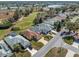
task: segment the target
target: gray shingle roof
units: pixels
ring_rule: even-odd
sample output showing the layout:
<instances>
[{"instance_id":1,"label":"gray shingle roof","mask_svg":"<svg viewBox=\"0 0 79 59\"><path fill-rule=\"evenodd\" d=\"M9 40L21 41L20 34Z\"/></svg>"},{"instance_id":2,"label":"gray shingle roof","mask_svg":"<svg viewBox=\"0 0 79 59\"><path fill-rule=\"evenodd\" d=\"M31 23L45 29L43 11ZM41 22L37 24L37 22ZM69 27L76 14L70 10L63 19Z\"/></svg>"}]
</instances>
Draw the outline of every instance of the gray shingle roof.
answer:
<instances>
[{"instance_id":1,"label":"gray shingle roof","mask_svg":"<svg viewBox=\"0 0 79 59\"><path fill-rule=\"evenodd\" d=\"M16 43L20 43L24 48L26 48L31 45L29 41L20 35L16 35L16 36L11 37L13 36L9 36L4 39L11 48L14 49L13 45L18 44Z\"/></svg>"},{"instance_id":2,"label":"gray shingle roof","mask_svg":"<svg viewBox=\"0 0 79 59\"><path fill-rule=\"evenodd\" d=\"M11 56L12 53L8 46L7 46L3 40L1 41L0 42L0 57L9 56Z\"/></svg>"},{"instance_id":3,"label":"gray shingle roof","mask_svg":"<svg viewBox=\"0 0 79 59\"><path fill-rule=\"evenodd\" d=\"M44 23L40 24L39 24L35 26L32 28L31 29L32 31L42 33L42 32L45 33L50 32L48 31L52 30L51 25Z\"/></svg>"}]
</instances>

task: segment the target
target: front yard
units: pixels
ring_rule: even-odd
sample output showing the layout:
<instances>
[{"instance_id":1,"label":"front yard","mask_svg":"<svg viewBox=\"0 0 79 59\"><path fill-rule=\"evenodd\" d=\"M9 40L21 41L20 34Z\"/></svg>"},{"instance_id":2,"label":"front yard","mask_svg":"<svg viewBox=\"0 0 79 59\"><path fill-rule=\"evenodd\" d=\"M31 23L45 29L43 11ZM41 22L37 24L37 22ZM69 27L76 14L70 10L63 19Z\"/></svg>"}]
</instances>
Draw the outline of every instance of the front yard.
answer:
<instances>
[{"instance_id":1,"label":"front yard","mask_svg":"<svg viewBox=\"0 0 79 59\"><path fill-rule=\"evenodd\" d=\"M41 42L31 41L32 47L37 50L38 50L44 46L45 45Z\"/></svg>"},{"instance_id":2,"label":"front yard","mask_svg":"<svg viewBox=\"0 0 79 59\"><path fill-rule=\"evenodd\" d=\"M45 56L46 57L65 57L68 51L67 50L67 49L59 47L55 47L51 49Z\"/></svg>"},{"instance_id":3,"label":"front yard","mask_svg":"<svg viewBox=\"0 0 79 59\"><path fill-rule=\"evenodd\" d=\"M44 40L49 41L53 38L51 35L42 35L44 38Z\"/></svg>"}]
</instances>

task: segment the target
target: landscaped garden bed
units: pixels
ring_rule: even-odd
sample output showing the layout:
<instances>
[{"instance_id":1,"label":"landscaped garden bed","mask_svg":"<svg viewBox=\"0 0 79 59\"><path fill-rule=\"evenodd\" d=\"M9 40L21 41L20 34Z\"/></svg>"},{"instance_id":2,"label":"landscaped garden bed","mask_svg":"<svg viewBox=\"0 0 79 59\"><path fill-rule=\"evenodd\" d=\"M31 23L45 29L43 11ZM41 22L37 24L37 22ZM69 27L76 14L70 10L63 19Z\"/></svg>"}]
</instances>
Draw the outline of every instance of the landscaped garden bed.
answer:
<instances>
[{"instance_id":1,"label":"landscaped garden bed","mask_svg":"<svg viewBox=\"0 0 79 59\"><path fill-rule=\"evenodd\" d=\"M65 36L67 37L63 37L65 43L69 44L69 45L73 44L74 40L74 37L72 36Z\"/></svg>"},{"instance_id":2,"label":"landscaped garden bed","mask_svg":"<svg viewBox=\"0 0 79 59\"><path fill-rule=\"evenodd\" d=\"M50 35L43 35L44 39L44 40L48 41L52 39L53 37Z\"/></svg>"}]
</instances>

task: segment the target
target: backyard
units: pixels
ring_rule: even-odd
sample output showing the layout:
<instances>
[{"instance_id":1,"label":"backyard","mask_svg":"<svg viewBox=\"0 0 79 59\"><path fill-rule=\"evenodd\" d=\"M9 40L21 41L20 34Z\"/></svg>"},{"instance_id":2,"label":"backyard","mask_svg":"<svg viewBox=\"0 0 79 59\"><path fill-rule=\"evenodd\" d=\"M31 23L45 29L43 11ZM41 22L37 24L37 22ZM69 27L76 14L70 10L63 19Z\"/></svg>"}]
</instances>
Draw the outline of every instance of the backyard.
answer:
<instances>
[{"instance_id":1,"label":"backyard","mask_svg":"<svg viewBox=\"0 0 79 59\"><path fill-rule=\"evenodd\" d=\"M31 57L31 53L28 51L25 51L21 52L17 52L19 53L14 52L14 55L10 56L13 57Z\"/></svg>"},{"instance_id":2,"label":"backyard","mask_svg":"<svg viewBox=\"0 0 79 59\"><path fill-rule=\"evenodd\" d=\"M37 14L37 12L34 12L28 16L23 18L23 20L19 21L16 22L14 26L17 27L19 27L21 30L15 32L19 32L25 30L25 29L30 27L33 23L33 21ZM6 29L4 30L0 30L0 39L1 39L7 34L12 31L9 30L11 29Z\"/></svg>"},{"instance_id":3,"label":"backyard","mask_svg":"<svg viewBox=\"0 0 79 59\"><path fill-rule=\"evenodd\" d=\"M19 21L18 21L14 24L17 24L13 26L16 27L20 28L20 30L18 32L22 31L32 26L33 25L33 21L35 18L38 12L34 12L28 16L23 18L23 20Z\"/></svg>"}]
</instances>

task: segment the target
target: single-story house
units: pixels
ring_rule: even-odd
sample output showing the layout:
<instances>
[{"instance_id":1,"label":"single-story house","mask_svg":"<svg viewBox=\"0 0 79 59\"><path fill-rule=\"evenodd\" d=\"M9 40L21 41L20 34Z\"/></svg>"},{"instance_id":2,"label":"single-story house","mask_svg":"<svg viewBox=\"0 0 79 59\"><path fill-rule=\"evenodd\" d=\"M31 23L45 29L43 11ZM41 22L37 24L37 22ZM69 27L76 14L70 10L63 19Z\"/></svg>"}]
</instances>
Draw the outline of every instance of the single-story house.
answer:
<instances>
[{"instance_id":1,"label":"single-story house","mask_svg":"<svg viewBox=\"0 0 79 59\"><path fill-rule=\"evenodd\" d=\"M20 44L20 45L23 49L30 48L31 48L31 43L26 39L22 36L20 35L15 34L17 33L11 33L10 35L4 38L5 43L10 47L13 52L14 48L14 45L19 44Z\"/></svg>"},{"instance_id":2,"label":"single-story house","mask_svg":"<svg viewBox=\"0 0 79 59\"><path fill-rule=\"evenodd\" d=\"M42 34L46 34L52 30L51 26L48 24L42 23L40 24L39 24L35 26L32 28L31 29L32 31Z\"/></svg>"},{"instance_id":3,"label":"single-story house","mask_svg":"<svg viewBox=\"0 0 79 59\"><path fill-rule=\"evenodd\" d=\"M40 34L32 31L28 29L22 33L20 34L29 40L33 40L37 41L41 38Z\"/></svg>"},{"instance_id":4,"label":"single-story house","mask_svg":"<svg viewBox=\"0 0 79 59\"><path fill-rule=\"evenodd\" d=\"M63 20L66 19L67 15L62 13L60 13L56 16L59 20Z\"/></svg>"},{"instance_id":5,"label":"single-story house","mask_svg":"<svg viewBox=\"0 0 79 59\"><path fill-rule=\"evenodd\" d=\"M0 43L0 57L8 57L14 54L12 52L3 40L1 40Z\"/></svg>"}]
</instances>

